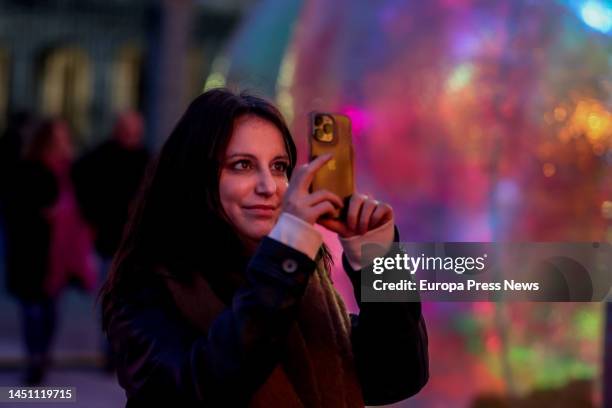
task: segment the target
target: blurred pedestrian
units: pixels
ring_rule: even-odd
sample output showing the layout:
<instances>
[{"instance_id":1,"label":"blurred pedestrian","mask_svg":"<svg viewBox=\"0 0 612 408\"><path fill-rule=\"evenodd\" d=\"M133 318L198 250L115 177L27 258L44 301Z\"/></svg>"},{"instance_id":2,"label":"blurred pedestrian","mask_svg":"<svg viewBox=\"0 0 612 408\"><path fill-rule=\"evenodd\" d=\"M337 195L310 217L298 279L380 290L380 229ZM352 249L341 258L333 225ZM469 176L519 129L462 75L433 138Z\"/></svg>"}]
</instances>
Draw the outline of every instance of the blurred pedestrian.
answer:
<instances>
[{"instance_id":1,"label":"blurred pedestrian","mask_svg":"<svg viewBox=\"0 0 612 408\"><path fill-rule=\"evenodd\" d=\"M4 200L10 178L14 168L18 164L22 157L23 146L30 136L36 122L34 115L26 111L20 111L9 115L7 126L0 140L0 208Z\"/></svg>"},{"instance_id":2,"label":"blurred pedestrian","mask_svg":"<svg viewBox=\"0 0 612 408\"><path fill-rule=\"evenodd\" d=\"M0 139L0 257L0 261L4 266L6 251L5 244L6 240L5 211L5 204L12 178L23 154L23 146L30 137L36 120L34 115L26 111L19 111L9 115L6 127Z\"/></svg>"},{"instance_id":3,"label":"blurred pedestrian","mask_svg":"<svg viewBox=\"0 0 612 408\"><path fill-rule=\"evenodd\" d=\"M136 195L148 161L149 155L143 143L143 120L139 113L130 111L120 115L115 125L110 139L104 142L79 160L74 167L73 176L77 189L77 196L84 215L94 232L96 249L99 260L99 271L102 278L106 276L113 254L117 250L127 216L130 203ZM112 371L112 360L107 342L103 339L105 359L105 369Z\"/></svg>"},{"instance_id":4,"label":"blurred pedestrian","mask_svg":"<svg viewBox=\"0 0 612 408\"><path fill-rule=\"evenodd\" d=\"M76 282L83 288L90 291L94 289L96 278L91 256L92 248L89 230L79 214L70 177L70 168L74 151L68 126L60 120L52 119L43 122L38 126L25 150L24 159L16 165L14 174L10 181L5 205L7 230L7 288L20 302L22 310L23 333L27 352L27 366L25 382L30 385L41 384L50 362L50 350L56 326L56 304L63 289L71 282Z\"/></svg>"}]
</instances>

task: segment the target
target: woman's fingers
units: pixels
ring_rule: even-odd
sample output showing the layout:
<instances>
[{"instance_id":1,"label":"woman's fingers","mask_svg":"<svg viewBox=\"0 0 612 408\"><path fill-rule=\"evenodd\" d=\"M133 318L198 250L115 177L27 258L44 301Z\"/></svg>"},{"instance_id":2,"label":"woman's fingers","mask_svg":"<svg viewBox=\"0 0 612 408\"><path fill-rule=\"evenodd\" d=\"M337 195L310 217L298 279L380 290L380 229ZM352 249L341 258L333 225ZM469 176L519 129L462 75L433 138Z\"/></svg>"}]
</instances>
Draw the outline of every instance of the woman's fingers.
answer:
<instances>
[{"instance_id":1,"label":"woman's fingers","mask_svg":"<svg viewBox=\"0 0 612 408\"><path fill-rule=\"evenodd\" d=\"M345 224L341 221L336 219L330 218L324 218L317 220L317 223L321 225L331 231L336 233L340 236L344 238L349 237L355 235L353 231L349 230Z\"/></svg>"},{"instance_id":2,"label":"woman's fingers","mask_svg":"<svg viewBox=\"0 0 612 408\"><path fill-rule=\"evenodd\" d=\"M351 198L347 212L346 225L347 229L352 231L352 235L362 235L373 229L377 228L392 219L392 209L388 204L380 202L363 194L354 193Z\"/></svg>"},{"instance_id":3,"label":"woman's fingers","mask_svg":"<svg viewBox=\"0 0 612 408\"><path fill-rule=\"evenodd\" d=\"M389 205L385 203L380 203L378 201L375 210L372 214L370 218L369 230L375 229L382 225L391 220L392 216L392 209Z\"/></svg>"},{"instance_id":4,"label":"woman's fingers","mask_svg":"<svg viewBox=\"0 0 612 408\"><path fill-rule=\"evenodd\" d=\"M304 165L302 165L294 175L292 181L297 187L302 189L307 190L312 181L317 170L318 170L328 161L333 157L331 154L326 154L319 156L310 162Z\"/></svg>"},{"instance_id":5,"label":"woman's fingers","mask_svg":"<svg viewBox=\"0 0 612 408\"><path fill-rule=\"evenodd\" d=\"M347 214L347 218L346 223L348 228L354 231L357 231L357 226L359 219L359 213L361 209L362 205L365 200L365 196L362 194L358 194L356 193L352 195L349 204L349 208Z\"/></svg>"},{"instance_id":6,"label":"woman's fingers","mask_svg":"<svg viewBox=\"0 0 612 408\"><path fill-rule=\"evenodd\" d=\"M283 210L304 220L312 224L319 218L312 215L311 207L325 201L330 202L330 205L333 209L335 205L340 209L343 204L341 199L336 195L328 191L318 191L311 194L308 189L317 170L321 168L327 161L331 159L332 155L328 154L317 157L312 161L298 168L294 173L288 188L283 199Z\"/></svg>"},{"instance_id":7,"label":"woman's fingers","mask_svg":"<svg viewBox=\"0 0 612 408\"><path fill-rule=\"evenodd\" d=\"M345 222L334 219L321 219L317 218L317 223L345 238L357 235L362 235L385 224L393 218L393 211L391 206L362 194L354 193L350 200ZM336 201L337 197L332 193L321 191L318 196L317 200L321 200L317 205L317 217L332 212L334 206L342 201Z\"/></svg>"},{"instance_id":8,"label":"woman's fingers","mask_svg":"<svg viewBox=\"0 0 612 408\"><path fill-rule=\"evenodd\" d=\"M326 200L327 201L322 201L314 206L310 207L310 211L309 218L315 221L321 217L326 214L333 214L335 211L335 207L331 202Z\"/></svg>"},{"instance_id":9,"label":"woman's fingers","mask_svg":"<svg viewBox=\"0 0 612 408\"><path fill-rule=\"evenodd\" d=\"M370 219L376 208L376 204L374 200L367 199L364 200L359 213L359 219L358 224L356 229L358 234L362 235L366 233L370 224Z\"/></svg>"},{"instance_id":10,"label":"woman's fingers","mask_svg":"<svg viewBox=\"0 0 612 408\"><path fill-rule=\"evenodd\" d=\"M320 190L309 194L308 189L316 172L328 161L333 157L329 154L320 156L296 170L284 198L284 210L303 219L312 224L316 222L345 237L356 235L362 235L392 219L392 208L388 205L377 201L363 194L354 193L350 200L345 223L335 220L319 220L323 215L328 214L333 215L338 208L342 208L344 204L342 199L332 192L325 190Z\"/></svg>"},{"instance_id":11,"label":"woman's fingers","mask_svg":"<svg viewBox=\"0 0 612 408\"><path fill-rule=\"evenodd\" d=\"M337 195L327 190L319 190L314 192L307 197L304 203L311 206L326 200L330 201L334 205L338 208L343 207L343 203L341 198Z\"/></svg>"}]
</instances>

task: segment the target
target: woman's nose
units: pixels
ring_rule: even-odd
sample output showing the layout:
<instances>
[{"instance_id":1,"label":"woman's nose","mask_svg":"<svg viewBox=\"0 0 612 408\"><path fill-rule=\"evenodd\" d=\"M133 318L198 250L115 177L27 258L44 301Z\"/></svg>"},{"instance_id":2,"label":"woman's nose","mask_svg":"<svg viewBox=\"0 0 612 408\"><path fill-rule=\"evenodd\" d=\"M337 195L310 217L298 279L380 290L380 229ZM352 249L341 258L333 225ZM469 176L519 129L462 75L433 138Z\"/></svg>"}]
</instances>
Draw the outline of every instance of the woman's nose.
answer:
<instances>
[{"instance_id":1,"label":"woman's nose","mask_svg":"<svg viewBox=\"0 0 612 408\"><path fill-rule=\"evenodd\" d=\"M276 181L270 171L264 170L259 173L255 191L258 194L265 195L267 196L272 195L276 192L278 187Z\"/></svg>"}]
</instances>

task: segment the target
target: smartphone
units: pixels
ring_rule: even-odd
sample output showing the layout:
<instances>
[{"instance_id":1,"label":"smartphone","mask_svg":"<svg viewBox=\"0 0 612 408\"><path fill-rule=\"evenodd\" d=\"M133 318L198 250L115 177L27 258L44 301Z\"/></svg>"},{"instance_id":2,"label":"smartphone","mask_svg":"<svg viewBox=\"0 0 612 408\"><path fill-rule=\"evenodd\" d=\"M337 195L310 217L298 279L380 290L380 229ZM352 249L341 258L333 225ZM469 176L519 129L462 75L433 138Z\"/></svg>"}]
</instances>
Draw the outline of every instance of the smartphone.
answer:
<instances>
[{"instance_id":1,"label":"smartphone","mask_svg":"<svg viewBox=\"0 0 612 408\"><path fill-rule=\"evenodd\" d=\"M323 189L329 190L339 196L344 201L344 207L336 212L330 217L345 220L350 198L355 190L354 163L354 152L352 139L350 118L344 115L331 113L317 112L311 112L309 116L310 129L309 134L310 161L318 156L329 153L332 157L315 175L310 188L311 192Z\"/></svg>"}]
</instances>

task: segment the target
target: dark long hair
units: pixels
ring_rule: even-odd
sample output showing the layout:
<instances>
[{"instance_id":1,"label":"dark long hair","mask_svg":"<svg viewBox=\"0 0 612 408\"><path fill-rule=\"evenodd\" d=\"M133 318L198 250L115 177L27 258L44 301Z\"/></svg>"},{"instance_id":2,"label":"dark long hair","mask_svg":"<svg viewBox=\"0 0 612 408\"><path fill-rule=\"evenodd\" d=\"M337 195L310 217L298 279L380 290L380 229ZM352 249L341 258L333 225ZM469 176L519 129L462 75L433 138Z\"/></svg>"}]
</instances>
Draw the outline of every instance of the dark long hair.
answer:
<instances>
[{"instance_id":1,"label":"dark long hair","mask_svg":"<svg viewBox=\"0 0 612 408\"><path fill-rule=\"evenodd\" d=\"M222 209L219 194L219 181L222 161L237 119L248 114L260 117L270 122L281 131L290 163L287 171L289 178L296 164L296 148L289 130L282 116L276 107L268 101L244 92L237 94L225 89L214 89L201 94L191 103L163 146L157 158L148 169L140 194L131 210L129 219L119 248L114 257L109 275L100 292L105 315L118 295L128 295L154 277L154 270L161 266L174 279L189 282L196 270L209 280L220 281L227 270L228 261L239 260L244 252L243 245L229 223ZM328 269L331 264L331 257L325 245L319 253L318 258Z\"/></svg>"}]
</instances>

